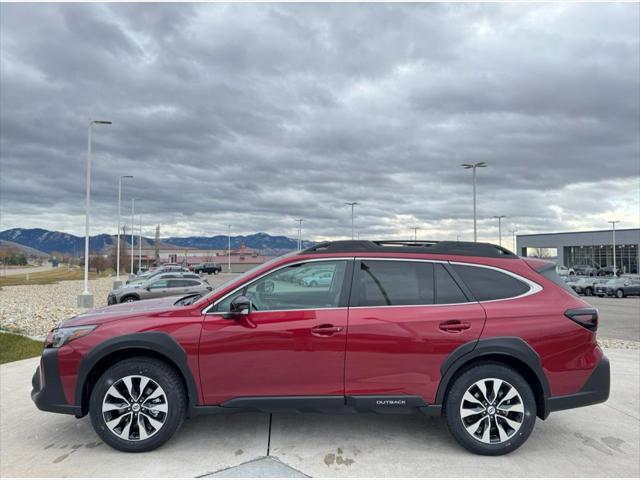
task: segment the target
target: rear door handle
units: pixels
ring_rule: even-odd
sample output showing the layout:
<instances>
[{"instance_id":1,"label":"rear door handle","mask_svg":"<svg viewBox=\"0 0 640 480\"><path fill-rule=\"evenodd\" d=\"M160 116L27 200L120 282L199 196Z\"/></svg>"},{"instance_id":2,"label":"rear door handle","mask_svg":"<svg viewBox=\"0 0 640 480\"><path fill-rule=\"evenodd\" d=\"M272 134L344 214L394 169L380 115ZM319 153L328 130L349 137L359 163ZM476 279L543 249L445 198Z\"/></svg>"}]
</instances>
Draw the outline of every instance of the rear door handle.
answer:
<instances>
[{"instance_id":1,"label":"rear door handle","mask_svg":"<svg viewBox=\"0 0 640 480\"><path fill-rule=\"evenodd\" d=\"M464 322L459 320L449 320L443 322L439 324L439 328L443 331L453 333L460 332L468 329L472 326L468 322Z\"/></svg>"},{"instance_id":2,"label":"rear door handle","mask_svg":"<svg viewBox=\"0 0 640 480\"><path fill-rule=\"evenodd\" d=\"M331 324L321 324L311 328L311 334L320 337L328 337L333 336L342 331L342 327L335 326Z\"/></svg>"}]
</instances>

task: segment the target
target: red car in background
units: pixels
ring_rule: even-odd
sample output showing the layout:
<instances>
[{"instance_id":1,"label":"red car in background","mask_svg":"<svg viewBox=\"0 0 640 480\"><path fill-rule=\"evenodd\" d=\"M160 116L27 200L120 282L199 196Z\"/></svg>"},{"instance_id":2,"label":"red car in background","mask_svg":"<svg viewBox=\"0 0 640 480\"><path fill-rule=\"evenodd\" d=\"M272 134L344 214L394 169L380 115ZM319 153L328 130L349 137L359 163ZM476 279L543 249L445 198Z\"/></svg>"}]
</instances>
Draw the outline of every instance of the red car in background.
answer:
<instances>
[{"instance_id":1,"label":"red car in background","mask_svg":"<svg viewBox=\"0 0 640 480\"><path fill-rule=\"evenodd\" d=\"M203 296L174 297L106 307L73 317L50 332L33 383L32 399L41 410L84 416L89 413L95 431L109 446L126 451L148 451L169 440L187 416L228 411L353 413L357 412L442 414L454 438L465 448L478 454L497 455L513 451L526 441L537 418L546 419L551 412L605 401L609 394L609 363L596 341L598 312L579 297L557 276L554 263L521 258L497 245L463 242L379 242L359 241L328 242L273 260ZM310 277L315 270L331 273L331 282L306 287L292 280L299 271Z\"/></svg>"}]
</instances>

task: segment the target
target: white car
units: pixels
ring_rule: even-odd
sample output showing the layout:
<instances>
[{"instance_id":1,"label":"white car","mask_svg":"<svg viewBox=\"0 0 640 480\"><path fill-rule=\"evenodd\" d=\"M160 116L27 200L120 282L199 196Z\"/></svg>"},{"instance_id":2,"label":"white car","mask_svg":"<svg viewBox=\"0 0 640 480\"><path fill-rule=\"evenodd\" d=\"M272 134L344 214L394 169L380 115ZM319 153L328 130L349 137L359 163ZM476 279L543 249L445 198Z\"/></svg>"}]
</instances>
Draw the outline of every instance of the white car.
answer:
<instances>
[{"instance_id":1,"label":"white car","mask_svg":"<svg viewBox=\"0 0 640 480\"><path fill-rule=\"evenodd\" d=\"M563 265L556 265L556 272L561 276L566 276L575 275L575 271L571 268L569 268Z\"/></svg>"}]
</instances>

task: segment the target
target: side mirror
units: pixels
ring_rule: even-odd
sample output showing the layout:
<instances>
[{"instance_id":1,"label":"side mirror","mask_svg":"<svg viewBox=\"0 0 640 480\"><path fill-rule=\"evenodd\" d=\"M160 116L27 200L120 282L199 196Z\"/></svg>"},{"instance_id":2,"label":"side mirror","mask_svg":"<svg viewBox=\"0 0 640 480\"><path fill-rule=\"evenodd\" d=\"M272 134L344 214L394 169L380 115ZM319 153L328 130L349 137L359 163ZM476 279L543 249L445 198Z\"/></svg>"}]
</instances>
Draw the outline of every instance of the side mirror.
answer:
<instances>
[{"instance_id":1,"label":"side mirror","mask_svg":"<svg viewBox=\"0 0 640 480\"><path fill-rule=\"evenodd\" d=\"M233 299L230 305L230 313L237 315L248 315L251 311L251 299L245 296L241 295Z\"/></svg>"},{"instance_id":2,"label":"side mirror","mask_svg":"<svg viewBox=\"0 0 640 480\"><path fill-rule=\"evenodd\" d=\"M151 286L147 286L146 288L145 286L145 290L150 291L151 290Z\"/></svg>"}]
</instances>

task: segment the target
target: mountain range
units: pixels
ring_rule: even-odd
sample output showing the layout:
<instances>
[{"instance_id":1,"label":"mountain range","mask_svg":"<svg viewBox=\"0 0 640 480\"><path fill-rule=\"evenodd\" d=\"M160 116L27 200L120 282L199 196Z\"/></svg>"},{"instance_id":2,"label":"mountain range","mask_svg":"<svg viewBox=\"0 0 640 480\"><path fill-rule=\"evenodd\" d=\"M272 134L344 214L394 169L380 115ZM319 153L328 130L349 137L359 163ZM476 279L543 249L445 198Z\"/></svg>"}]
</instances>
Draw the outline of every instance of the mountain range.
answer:
<instances>
[{"instance_id":1,"label":"mountain range","mask_svg":"<svg viewBox=\"0 0 640 480\"><path fill-rule=\"evenodd\" d=\"M73 235L68 233L37 228L26 229L20 228L15 228L0 232L0 240L28 247L46 253L59 252L78 256L82 254L84 247L84 237ZM231 236L231 248L238 248L242 245L258 251L264 255L277 255L297 248L297 240L284 236L273 236L263 232L249 235ZM228 237L224 235L208 236L177 237L161 238L161 245L166 248L179 247L202 249L226 249L228 245ZM104 252L117 243L116 236L105 234L90 236L89 245L92 252L98 251ZM150 247L155 243L153 238L143 237L143 248ZM312 246L315 242L303 241L303 248ZM130 245L131 238L128 234L124 240ZM137 246L138 237L136 235L135 240Z\"/></svg>"}]
</instances>

